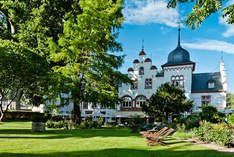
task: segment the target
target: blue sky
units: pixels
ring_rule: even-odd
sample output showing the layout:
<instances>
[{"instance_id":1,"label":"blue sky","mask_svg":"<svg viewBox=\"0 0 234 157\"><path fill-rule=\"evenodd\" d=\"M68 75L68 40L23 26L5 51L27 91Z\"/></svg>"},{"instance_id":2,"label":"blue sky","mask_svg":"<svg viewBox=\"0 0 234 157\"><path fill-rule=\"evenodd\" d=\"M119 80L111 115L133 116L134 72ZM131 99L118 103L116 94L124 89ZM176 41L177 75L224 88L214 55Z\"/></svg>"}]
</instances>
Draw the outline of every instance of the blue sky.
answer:
<instances>
[{"instance_id":1,"label":"blue sky","mask_svg":"<svg viewBox=\"0 0 234 157\"><path fill-rule=\"evenodd\" d=\"M146 53L152 60L153 65L155 65L160 69L162 64L166 63L168 54L177 47L178 32L178 23L179 19L184 19L187 13L191 11L191 6L187 4L183 4L175 9L166 9L167 0L125 0L125 7L123 11L125 17L125 21L119 35L118 41L122 44L123 50L121 53L126 55L124 64L120 69L121 72L126 73L128 68L133 66L133 60L137 58L142 46L142 39L144 39L144 48ZM215 72L219 71L220 60L223 52L223 57L227 75L228 86L228 90L234 93L234 24L230 25L227 25L222 17L220 12L212 15L196 30L192 30L184 25L181 31L181 46L190 52L190 59L196 63L195 73L211 72ZM234 0L230 0L223 6L230 4L234 4Z\"/></svg>"}]
</instances>

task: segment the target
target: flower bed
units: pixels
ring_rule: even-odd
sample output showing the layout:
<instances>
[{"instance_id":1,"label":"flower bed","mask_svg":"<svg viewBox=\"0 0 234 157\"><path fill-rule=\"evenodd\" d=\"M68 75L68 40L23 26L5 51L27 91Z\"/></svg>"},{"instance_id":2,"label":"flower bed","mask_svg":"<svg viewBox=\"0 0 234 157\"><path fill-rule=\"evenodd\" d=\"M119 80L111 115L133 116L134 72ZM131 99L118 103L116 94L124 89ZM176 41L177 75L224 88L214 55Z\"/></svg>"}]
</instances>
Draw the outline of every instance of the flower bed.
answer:
<instances>
[{"instance_id":1,"label":"flower bed","mask_svg":"<svg viewBox=\"0 0 234 157\"><path fill-rule=\"evenodd\" d=\"M223 146L227 146L229 147L234 143L233 132L233 128L224 123L214 124L209 123L211 122L201 121L199 127L193 130L194 136L203 141L209 143L213 142L217 144L219 144Z\"/></svg>"}]
</instances>

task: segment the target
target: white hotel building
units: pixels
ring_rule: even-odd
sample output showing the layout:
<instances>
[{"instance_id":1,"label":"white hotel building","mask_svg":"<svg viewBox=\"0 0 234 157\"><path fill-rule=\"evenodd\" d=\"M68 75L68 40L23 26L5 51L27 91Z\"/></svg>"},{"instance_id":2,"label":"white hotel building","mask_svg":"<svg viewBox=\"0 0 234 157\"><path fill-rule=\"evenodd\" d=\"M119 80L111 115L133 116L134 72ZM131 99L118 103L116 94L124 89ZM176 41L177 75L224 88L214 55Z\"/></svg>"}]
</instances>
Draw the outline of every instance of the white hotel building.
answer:
<instances>
[{"instance_id":1,"label":"white hotel building","mask_svg":"<svg viewBox=\"0 0 234 157\"><path fill-rule=\"evenodd\" d=\"M81 107L82 113L82 117L92 117L95 121L99 117L105 117L106 121L113 122L117 121L121 118L131 118L138 115L141 116L145 116L141 110L142 105L145 104L156 91L158 87L167 82L170 82L183 89L184 89L186 97L194 101L194 106L193 111L196 112L200 111L202 105L209 104L216 107L220 111L226 108L226 96L227 86L225 70L223 61L221 60L219 72L205 73L195 73L196 63L190 60L190 56L189 52L181 47L180 42L180 28L179 30L178 41L178 45L173 51L169 53L167 61L165 64L161 65L161 71L154 65L153 66L150 58L147 58L146 54L143 49L140 51L138 59L133 60L133 67L128 68L128 74L127 74L130 79L134 80L134 84L121 84L119 87L119 97L123 100L122 104L116 105L116 107L112 109L110 108L102 108L101 105L94 105L91 103L82 103ZM70 114L72 109L72 105L59 109L64 113Z\"/></svg>"}]
</instances>

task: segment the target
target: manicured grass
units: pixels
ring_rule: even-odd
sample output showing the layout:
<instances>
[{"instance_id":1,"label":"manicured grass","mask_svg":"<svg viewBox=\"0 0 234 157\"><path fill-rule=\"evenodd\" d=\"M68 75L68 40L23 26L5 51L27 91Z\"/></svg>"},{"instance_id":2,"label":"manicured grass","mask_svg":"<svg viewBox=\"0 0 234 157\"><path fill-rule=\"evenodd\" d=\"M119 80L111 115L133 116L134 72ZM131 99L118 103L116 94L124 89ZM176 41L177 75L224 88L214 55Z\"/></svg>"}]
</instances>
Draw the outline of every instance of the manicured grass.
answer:
<instances>
[{"instance_id":1,"label":"manicured grass","mask_svg":"<svg viewBox=\"0 0 234 157\"><path fill-rule=\"evenodd\" d=\"M193 137L191 130L190 132L175 132L173 135L173 137L177 138L188 139Z\"/></svg>"},{"instance_id":2,"label":"manicured grass","mask_svg":"<svg viewBox=\"0 0 234 157\"><path fill-rule=\"evenodd\" d=\"M44 133L31 133L31 122L5 122L0 124L0 157L49 157L71 157L75 156L84 157L204 157L230 157L233 155L219 152L192 144L170 138L166 140L167 144L166 146L147 146L145 140L138 134L131 133L129 129L117 129L113 128L81 130L61 130L49 129Z\"/></svg>"}]
</instances>

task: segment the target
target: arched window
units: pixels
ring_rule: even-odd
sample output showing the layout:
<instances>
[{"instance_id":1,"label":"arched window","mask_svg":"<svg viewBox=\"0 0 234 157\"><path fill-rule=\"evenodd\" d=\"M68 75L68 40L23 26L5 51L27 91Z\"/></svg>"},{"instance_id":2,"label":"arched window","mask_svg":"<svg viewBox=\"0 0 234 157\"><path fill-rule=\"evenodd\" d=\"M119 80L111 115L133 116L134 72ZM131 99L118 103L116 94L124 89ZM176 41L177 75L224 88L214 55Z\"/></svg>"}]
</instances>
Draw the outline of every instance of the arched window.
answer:
<instances>
[{"instance_id":1,"label":"arched window","mask_svg":"<svg viewBox=\"0 0 234 157\"><path fill-rule=\"evenodd\" d=\"M142 108L144 104L145 106L147 101L145 97L141 96L140 96L136 98L136 108Z\"/></svg>"},{"instance_id":2,"label":"arched window","mask_svg":"<svg viewBox=\"0 0 234 157\"><path fill-rule=\"evenodd\" d=\"M183 75L177 76L179 75L175 76L172 76L171 79L172 84L173 84L178 87L183 88L184 88L184 76Z\"/></svg>"},{"instance_id":3,"label":"arched window","mask_svg":"<svg viewBox=\"0 0 234 157\"><path fill-rule=\"evenodd\" d=\"M139 75L144 75L144 67L140 67L139 70Z\"/></svg>"},{"instance_id":4,"label":"arched window","mask_svg":"<svg viewBox=\"0 0 234 157\"><path fill-rule=\"evenodd\" d=\"M132 101L130 97L124 97L122 102L122 106L123 108L127 108L132 107Z\"/></svg>"}]
</instances>

